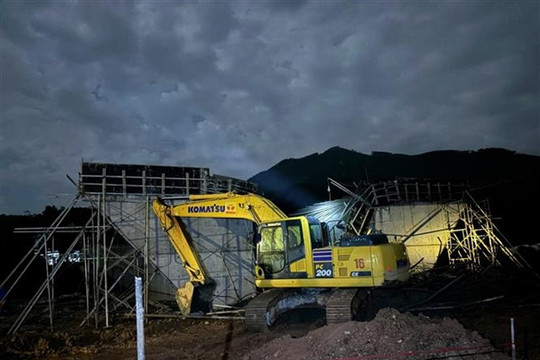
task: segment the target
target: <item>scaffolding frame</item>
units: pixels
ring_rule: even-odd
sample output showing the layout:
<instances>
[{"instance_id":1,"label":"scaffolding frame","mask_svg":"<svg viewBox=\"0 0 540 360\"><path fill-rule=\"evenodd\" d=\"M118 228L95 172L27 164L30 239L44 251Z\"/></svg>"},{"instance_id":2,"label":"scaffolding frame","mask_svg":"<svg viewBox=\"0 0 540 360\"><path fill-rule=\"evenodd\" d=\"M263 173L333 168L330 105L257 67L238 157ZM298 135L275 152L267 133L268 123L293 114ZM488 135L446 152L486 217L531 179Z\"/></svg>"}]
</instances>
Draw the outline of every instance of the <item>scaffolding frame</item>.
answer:
<instances>
[{"instance_id":1,"label":"scaffolding frame","mask_svg":"<svg viewBox=\"0 0 540 360\"><path fill-rule=\"evenodd\" d=\"M83 162L75 195L48 228L16 228L15 233L42 233L39 238L15 267L1 283L1 287L6 289L6 299L20 283L23 277L33 263L43 256L45 260L45 279L8 330L8 336L18 332L28 316L46 291L50 331L54 331L54 307L55 303L54 280L59 270L67 260L69 255L78 245L81 249L85 283L86 317L81 321L80 326L92 323L97 328L101 326L110 327L113 313L120 308L125 308L128 313L134 313L134 285L130 278L126 280L127 274L143 278L144 303L148 305L149 295L149 283L158 275L168 280L157 267L149 262L150 221L151 201L154 196L180 197L185 198L191 194L199 194L232 191L256 192L256 185L239 179L218 175L210 175L208 168L196 168L90 163ZM118 209L117 203L135 203L132 213L121 212L124 224L139 233L144 242L139 248L124 235L118 223L114 221L111 213ZM75 237L61 257L49 269L47 249L54 250L54 235L58 233L74 233ZM84 203L92 209L89 218L83 227L62 226L67 215L78 203ZM115 250L116 240L119 236L129 244L128 251L121 253ZM115 280L109 284L111 272L116 272ZM120 285L124 285L124 291L118 292ZM179 172L183 172L184 176L178 176ZM157 170L162 172L156 175Z\"/></svg>"}]
</instances>

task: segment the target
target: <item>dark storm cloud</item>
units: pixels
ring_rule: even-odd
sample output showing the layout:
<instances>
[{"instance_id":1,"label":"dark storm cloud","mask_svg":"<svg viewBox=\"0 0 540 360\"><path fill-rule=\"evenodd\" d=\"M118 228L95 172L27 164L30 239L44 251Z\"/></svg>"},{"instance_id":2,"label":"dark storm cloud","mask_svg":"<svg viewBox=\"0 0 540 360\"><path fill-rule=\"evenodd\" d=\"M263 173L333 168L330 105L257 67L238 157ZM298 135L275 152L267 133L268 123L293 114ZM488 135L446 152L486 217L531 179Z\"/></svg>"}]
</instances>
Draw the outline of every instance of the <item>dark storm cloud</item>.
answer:
<instances>
[{"instance_id":1,"label":"dark storm cloud","mask_svg":"<svg viewBox=\"0 0 540 360\"><path fill-rule=\"evenodd\" d=\"M53 3L51 7L35 11L30 23L34 31L34 36L46 39L46 45L53 48L53 52L59 59L75 63L84 63L102 61L110 57L118 61L127 61L135 49L136 36L130 19L134 15L132 5L124 5L120 2L108 5L104 2L82 2L74 3L64 2Z\"/></svg>"},{"instance_id":2,"label":"dark storm cloud","mask_svg":"<svg viewBox=\"0 0 540 360\"><path fill-rule=\"evenodd\" d=\"M503 147L520 152L540 155L540 75L539 2L322 2L318 1L236 2L82 2L4 2L0 3L1 97L0 163L2 167L1 179L0 212L40 211L51 199L46 195L76 191L65 179L65 174L76 176L82 158L86 161L209 167L213 173L246 178L270 167L283 158L300 157L338 145L366 153L376 150L413 154L441 149L474 150L485 147Z\"/></svg>"}]
</instances>

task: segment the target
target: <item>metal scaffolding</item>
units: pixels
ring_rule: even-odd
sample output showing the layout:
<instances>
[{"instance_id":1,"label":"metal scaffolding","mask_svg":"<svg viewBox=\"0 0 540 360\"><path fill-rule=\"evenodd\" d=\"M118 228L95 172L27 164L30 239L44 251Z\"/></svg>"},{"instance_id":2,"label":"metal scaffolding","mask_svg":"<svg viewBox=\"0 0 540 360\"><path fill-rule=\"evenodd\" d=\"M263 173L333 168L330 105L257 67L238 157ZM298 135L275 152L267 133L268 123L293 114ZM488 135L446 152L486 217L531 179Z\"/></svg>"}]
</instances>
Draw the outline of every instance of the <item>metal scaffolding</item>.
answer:
<instances>
[{"instance_id":1,"label":"metal scaffolding","mask_svg":"<svg viewBox=\"0 0 540 360\"><path fill-rule=\"evenodd\" d=\"M55 299L54 285L55 277L75 249L79 250L84 271L86 314L80 325L92 324L97 328L102 326L110 327L113 313L122 308L129 313L134 311L133 277L142 277L144 281L144 303L148 304L152 281L159 288L165 289L164 297L174 294L175 286L154 262L150 261L149 250L159 244L152 244L150 230L155 227L151 222L151 202L155 196L184 197L189 195L230 191L256 191L256 185L242 180L218 175L210 175L209 169L180 167L91 163L83 162L77 185L77 193L47 229L17 228L16 233L42 233L38 239L16 266L0 284L6 290L6 299L17 286L21 286L21 280L32 265L44 259L45 279L9 328L8 335L16 334L38 302L46 293L50 328L54 332ZM69 212L79 204L90 209L90 215L83 226L65 226L64 221ZM74 238L62 255L50 265L47 259L55 249L54 237L60 233L72 233ZM238 292L232 280L233 291ZM230 254L219 254L231 258Z\"/></svg>"}]
</instances>

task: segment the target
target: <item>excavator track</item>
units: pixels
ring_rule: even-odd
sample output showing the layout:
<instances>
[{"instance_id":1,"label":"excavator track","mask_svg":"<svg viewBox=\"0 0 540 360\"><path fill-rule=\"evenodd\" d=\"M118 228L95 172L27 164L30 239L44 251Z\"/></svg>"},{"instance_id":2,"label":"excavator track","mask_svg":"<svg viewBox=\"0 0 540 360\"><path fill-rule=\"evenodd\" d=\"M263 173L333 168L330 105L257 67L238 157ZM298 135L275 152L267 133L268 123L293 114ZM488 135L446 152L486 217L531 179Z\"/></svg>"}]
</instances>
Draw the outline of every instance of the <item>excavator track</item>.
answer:
<instances>
[{"instance_id":1,"label":"excavator track","mask_svg":"<svg viewBox=\"0 0 540 360\"><path fill-rule=\"evenodd\" d=\"M357 311L357 289L336 289L329 298L326 307L326 320L327 324L332 324L350 321L356 317Z\"/></svg>"},{"instance_id":2,"label":"excavator track","mask_svg":"<svg viewBox=\"0 0 540 360\"><path fill-rule=\"evenodd\" d=\"M267 314L269 307L279 299L283 292L283 289L271 289L260 294L250 301L245 308L245 323L249 331L263 331L268 330L268 325Z\"/></svg>"}]
</instances>

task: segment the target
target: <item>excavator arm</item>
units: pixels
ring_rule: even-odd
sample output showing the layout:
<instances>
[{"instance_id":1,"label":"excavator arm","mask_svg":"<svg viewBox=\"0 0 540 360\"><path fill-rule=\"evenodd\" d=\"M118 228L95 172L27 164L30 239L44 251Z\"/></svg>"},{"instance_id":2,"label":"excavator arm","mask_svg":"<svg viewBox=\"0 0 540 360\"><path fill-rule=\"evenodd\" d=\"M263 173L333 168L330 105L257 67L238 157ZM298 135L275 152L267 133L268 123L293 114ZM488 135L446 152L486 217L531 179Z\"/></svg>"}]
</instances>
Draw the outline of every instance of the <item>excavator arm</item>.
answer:
<instances>
[{"instance_id":1,"label":"excavator arm","mask_svg":"<svg viewBox=\"0 0 540 360\"><path fill-rule=\"evenodd\" d=\"M199 255L194 246L193 241L190 235L187 231L184 223L171 214L171 207L163 203L162 199L156 199L153 203L153 209L165 232L167 233L171 243L182 261L184 267L189 277L189 281L204 284L209 280L208 273Z\"/></svg>"},{"instance_id":2,"label":"excavator arm","mask_svg":"<svg viewBox=\"0 0 540 360\"><path fill-rule=\"evenodd\" d=\"M215 283L211 278L190 235L181 218L216 218L245 219L258 223L285 219L286 215L274 204L269 200L254 194L238 194L230 192L226 193L201 195L191 195L186 202L175 205L166 205L160 197L153 201L153 210L160 222L175 250L181 259L184 267L189 277L189 281L177 290L176 300L183 315L188 316L192 309L195 298L204 311L209 305L215 288Z\"/></svg>"}]
</instances>

